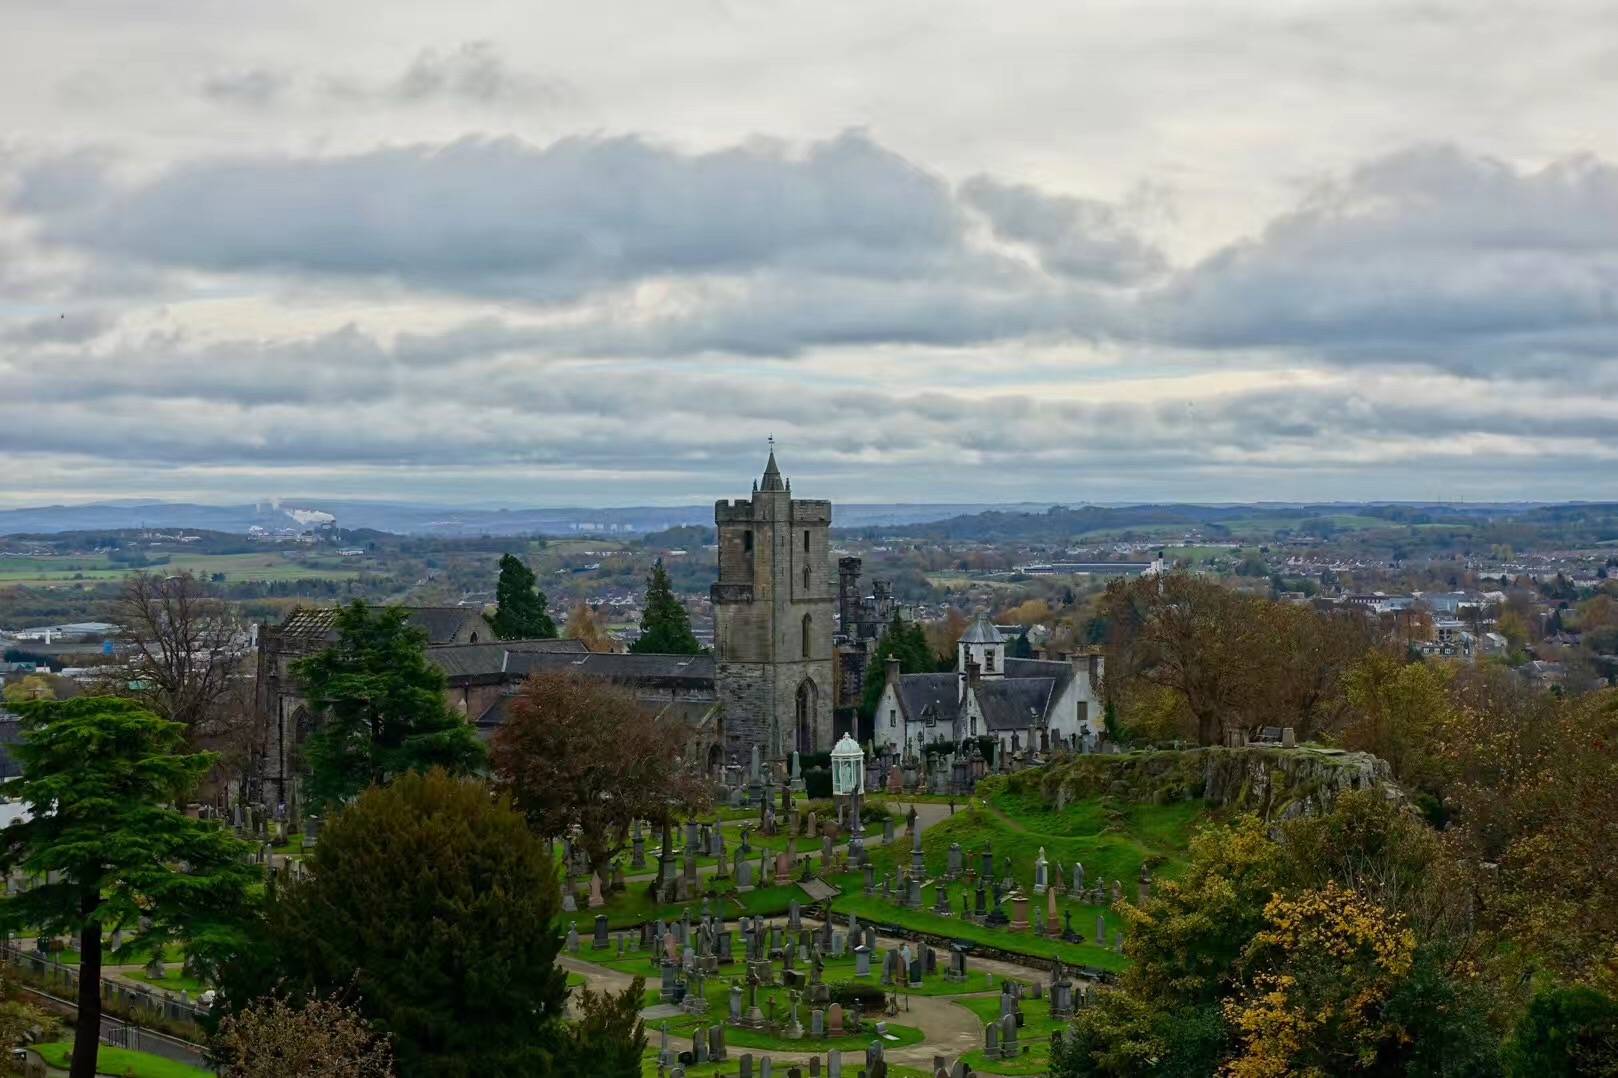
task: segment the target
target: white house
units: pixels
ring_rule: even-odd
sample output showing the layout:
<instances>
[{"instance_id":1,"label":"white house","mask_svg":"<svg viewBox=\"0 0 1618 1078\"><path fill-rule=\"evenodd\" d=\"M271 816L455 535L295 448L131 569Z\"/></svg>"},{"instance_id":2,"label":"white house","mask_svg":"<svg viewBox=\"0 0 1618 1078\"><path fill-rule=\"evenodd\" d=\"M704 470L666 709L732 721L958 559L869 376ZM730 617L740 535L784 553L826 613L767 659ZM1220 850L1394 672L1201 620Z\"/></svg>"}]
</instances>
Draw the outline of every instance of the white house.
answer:
<instances>
[{"instance_id":1,"label":"white house","mask_svg":"<svg viewBox=\"0 0 1618 1078\"><path fill-rule=\"evenodd\" d=\"M985 617L980 617L959 640L956 672L900 675L897 660L888 661L887 680L875 712L874 743L884 751L916 755L929 743L992 735L998 738L1004 751L1017 751L1031 746L1041 751L1095 747L1104 729L1101 694L1103 662L1099 649L1081 649L1066 660L1008 658L1006 637Z\"/></svg>"}]
</instances>

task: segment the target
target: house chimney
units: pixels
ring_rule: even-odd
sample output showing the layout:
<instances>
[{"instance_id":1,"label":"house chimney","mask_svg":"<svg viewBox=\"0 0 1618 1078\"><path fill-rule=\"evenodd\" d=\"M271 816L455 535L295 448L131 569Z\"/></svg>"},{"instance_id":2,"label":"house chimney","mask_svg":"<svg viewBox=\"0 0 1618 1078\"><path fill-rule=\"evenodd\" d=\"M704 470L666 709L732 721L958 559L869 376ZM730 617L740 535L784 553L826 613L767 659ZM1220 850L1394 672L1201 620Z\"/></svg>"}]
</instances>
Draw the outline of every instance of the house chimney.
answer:
<instances>
[{"instance_id":1,"label":"house chimney","mask_svg":"<svg viewBox=\"0 0 1618 1078\"><path fill-rule=\"evenodd\" d=\"M966 665L966 682L968 686L974 688L980 685L981 681L981 670L980 666L974 659L968 658Z\"/></svg>"},{"instance_id":2,"label":"house chimney","mask_svg":"<svg viewBox=\"0 0 1618 1078\"><path fill-rule=\"evenodd\" d=\"M890 655L886 660L885 667L886 684L897 686L901 675L901 661L898 657Z\"/></svg>"}]
</instances>

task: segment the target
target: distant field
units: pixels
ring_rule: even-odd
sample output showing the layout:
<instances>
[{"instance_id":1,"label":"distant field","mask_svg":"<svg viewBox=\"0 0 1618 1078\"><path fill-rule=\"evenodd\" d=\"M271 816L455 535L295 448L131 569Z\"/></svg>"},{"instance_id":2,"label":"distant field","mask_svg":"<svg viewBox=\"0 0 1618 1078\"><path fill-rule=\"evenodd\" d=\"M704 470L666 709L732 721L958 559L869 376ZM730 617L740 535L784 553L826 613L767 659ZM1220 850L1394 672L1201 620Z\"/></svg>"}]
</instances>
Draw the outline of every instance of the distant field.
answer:
<instances>
[{"instance_id":1,"label":"distant field","mask_svg":"<svg viewBox=\"0 0 1618 1078\"><path fill-rule=\"evenodd\" d=\"M962 590L975 586L1014 590L1024 586L1019 583L984 578L967 573L954 572L926 574L927 581L935 587L947 590Z\"/></svg>"},{"instance_id":2,"label":"distant field","mask_svg":"<svg viewBox=\"0 0 1618 1078\"><path fill-rule=\"evenodd\" d=\"M150 568L171 572L189 571L204 578L220 572L228 582L255 581L287 581L309 579L349 579L359 575L358 559L325 558L297 561L278 551L235 554L173 554L165 564ZM117 580L135 570L111 562L103 557L0 557L0 585L47 585L78 581Z\"/></svg>"}]
</instances>

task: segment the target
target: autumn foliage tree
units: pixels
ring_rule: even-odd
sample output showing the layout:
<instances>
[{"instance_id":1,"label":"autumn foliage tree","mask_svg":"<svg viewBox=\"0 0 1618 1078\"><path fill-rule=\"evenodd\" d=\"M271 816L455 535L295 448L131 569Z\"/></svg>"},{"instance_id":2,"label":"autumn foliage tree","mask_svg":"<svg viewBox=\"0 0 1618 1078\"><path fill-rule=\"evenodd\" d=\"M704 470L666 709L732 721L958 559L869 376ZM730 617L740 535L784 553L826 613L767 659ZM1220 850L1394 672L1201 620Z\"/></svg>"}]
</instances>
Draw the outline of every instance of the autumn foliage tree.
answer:
<instances>
[{"instance_id":1,"label":"autumn foliage tree","mask_svg":"<svg viewBox=\"0 0 1618 1078\"><path fill-rule=\"evenodd\" d=\"M1372 627L1354 614L1327 615L1308 607L1241 592L1188 573L1179 572L1112 583L1099 606L1099 615L1108 626L1108 693L1128 722L1136 705L1171 709L1185 733L1203 744L1221 744L1228 733L1263 726L1292 726L1300 739L1336 730L1347 712L1341 688L1342 674L1372 645Z\"/></svg>"},{"instance_id":2,"label":"autumn foliage tree","mask_svg":"<svg viewBox=\"0 0 1618 1078\"><path fill-rule=\"evenodd\" d=\"M591 869L605 876L609 860L626 847L635 819L665 822L678 813L696 810L706 799L706 783L697 762L684 759L690 730L679 717L659 718L625 689L568 672L546 672L531 677L510 707L510 717L491 740L490 763L499 789L510 794L537 834L558 837L576 826Z\"/></svg>"},{"instance_id":3,"label":"autumn foliage tree","mask_svg":"<svg viewBox=\"0 0 1618 1078\"><path fill-rule=\"evenodd\" d=\"M613 639L587 604L581 601L575 604L570 610L564 631L564 636L569 639L579 640L588 651L595 653L608 653L615 650Z\"/></svg>"}]
</instances>

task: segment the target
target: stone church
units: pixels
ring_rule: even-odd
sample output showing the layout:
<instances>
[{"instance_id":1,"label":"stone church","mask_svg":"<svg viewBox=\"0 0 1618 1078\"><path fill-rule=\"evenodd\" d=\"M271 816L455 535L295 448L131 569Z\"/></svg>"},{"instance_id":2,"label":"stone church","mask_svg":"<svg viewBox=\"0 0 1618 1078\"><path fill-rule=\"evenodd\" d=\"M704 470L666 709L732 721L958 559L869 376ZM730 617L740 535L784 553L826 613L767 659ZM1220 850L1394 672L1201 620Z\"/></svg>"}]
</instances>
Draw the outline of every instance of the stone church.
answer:
<instances>
[{"instance_id":1,"label":"stone church","mask_svg":"<svg viewBox=\"0 0 1618 1078\"><path fill-rule=\"evenodd\" d=\"M487 738L505 719L508 705L530 674L562 670L626 687L654 713L683 720L692 730L688 754L716 777L725 763L746 763L755 744L765 759L784 759L791 751L827 751L833 743L834 671L833 640L838 581L829 564L830 502L793 499L772 453L750 499L717 502L718 582L712 588L715 622L715 655L589 654L577 640L493 640L480 610L468 607L410 607L410 623L425 635L427 658L445 673L447 701ZM273 805L296 796L299 747L316 721L293 672L293 663L334 644L336 609L295 610L282 624L258 627L255 713L259 746L251 776L252 798Z\"/></svg>"}]
</instances>

